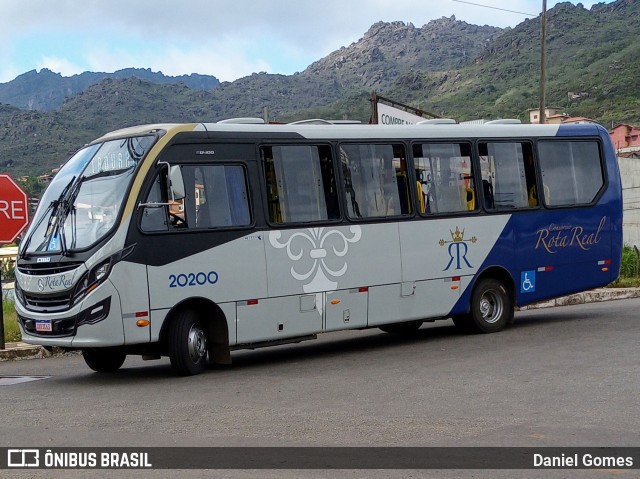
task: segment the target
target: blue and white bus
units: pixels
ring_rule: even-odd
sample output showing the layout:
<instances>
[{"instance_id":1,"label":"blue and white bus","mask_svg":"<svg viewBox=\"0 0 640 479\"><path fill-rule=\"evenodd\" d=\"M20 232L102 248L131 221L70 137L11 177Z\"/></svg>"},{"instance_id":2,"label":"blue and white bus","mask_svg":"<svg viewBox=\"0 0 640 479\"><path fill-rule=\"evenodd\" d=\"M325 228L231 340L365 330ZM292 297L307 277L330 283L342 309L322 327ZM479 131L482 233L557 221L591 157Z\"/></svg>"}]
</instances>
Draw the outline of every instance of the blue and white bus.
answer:
<instances>
[{"instance_id":1,"label":"blue and white bus","mask_svg":"<svg viewBox=\"0 0 640 479\"><path fill-rule=\"evenodd\" d=\"M197 374L210 363L231 363L231 350L297 342L331 331L377 327L387 332L411 334L425 321L451 318L464 332L498 332L514 321L514 307L606 285L619 274L622 244L621 182L615 154L607 131L598 125L523 125L500 121L483 125L425 124L398 127L330 124L267 125L246 119L212 124L164 124L129 128L110 133L81 149L64 166L48 187L21 246L16 275L17 312L24 342L81 350L89 367L98 372L118 370L130 353L152 359L167 356L179 374Z\"/></svg>"}]
</instances>

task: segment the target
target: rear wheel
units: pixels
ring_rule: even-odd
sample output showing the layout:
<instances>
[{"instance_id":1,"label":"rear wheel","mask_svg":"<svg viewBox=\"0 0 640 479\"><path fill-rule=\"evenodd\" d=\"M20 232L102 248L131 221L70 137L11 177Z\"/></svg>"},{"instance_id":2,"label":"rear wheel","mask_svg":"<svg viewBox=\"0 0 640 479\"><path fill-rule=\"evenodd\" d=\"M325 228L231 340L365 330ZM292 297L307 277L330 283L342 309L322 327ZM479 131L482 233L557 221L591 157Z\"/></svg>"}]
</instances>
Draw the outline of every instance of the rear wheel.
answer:
<instances>
[{"instance_id":1,"label":"rear wheel","mask_svg":"<svg viewBox=\"0 0 640 479\"><path fill-rule=\"evenodd\" d=\"M84 360L90 369L101 373L117 371L123 364L126 358L126 354L121 349L107 348L86 348L82 350Z\"/></svg>"},{"instance_id":2,"label":"rear wheel","mask_svg":"<svg viewBox=\"0 0 640 479\"><path fill-rule=\"evenodd\" d=\"M423 323L424 322L420 320L398 323L397 323L380 326L379 329L386 333L399 334L408 334L412 333L416 331L420 328Z\"/></svg>"},{"instance_id":3,"label":"rear wheel","mask_svg":"<svg viewBox=\"0 0 640 479\"><path fill-rule=\"evenodd\" d=\"M511 296L504 285L498 280L490 278L486 278L479 281L472 294L471 303L471 313L467 315L459 316L452 318L458 328L465 332L482 333L488 333L497 332L503 329L513 321L514 311L514 305Z\"/></svg>"},{"instance_id":4,"label":"rear wheel","mask_svg":"<svg viewBox=\"0 0 640 479\"><path fill-rule=\"evenodd\" d=\"M202 322L193 311L187 310L181 312L176 316L171 324L169 332L169 355L171 364L178 374L183 375L193 375L201 373L206 368L207 351L208 343L206 333Z\"/></svg>"}]
</instances>

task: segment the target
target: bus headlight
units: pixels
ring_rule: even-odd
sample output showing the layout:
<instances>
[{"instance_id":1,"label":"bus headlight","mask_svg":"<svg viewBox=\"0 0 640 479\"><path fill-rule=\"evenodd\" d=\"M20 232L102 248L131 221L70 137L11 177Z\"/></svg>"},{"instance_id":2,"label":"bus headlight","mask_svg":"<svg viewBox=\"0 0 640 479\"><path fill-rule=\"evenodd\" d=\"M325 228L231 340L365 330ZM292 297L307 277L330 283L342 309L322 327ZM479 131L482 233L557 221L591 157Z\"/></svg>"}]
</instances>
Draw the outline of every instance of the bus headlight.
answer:
<instances>
[{"instance_id":1,"label":"bus headlight","mask_svg":"<svg viewBox=\"0 0 640 479\"><path fill-rule=\"evenodd\" d=\"M108 274L110 270L110 262L106 262L94 268L95 274L94 272L95 280L95 281L99 282L108 275Z\"/></svg>"},{"instance_id":2,"label":"bus headlight","mask_svg":"<svg viewBox=\"0 0 640 479\"><path fill-rule=\"evenodd\" d=\"M107 279L112 265L112 258L110 258L95 266L87 273L82 277L75 289L72 301L72 306L76 304L92 291L98 287L103 282Z\"/></svg>"},{"instance_id":3,"label":"bus headlight","mask_svg":"<svg viewBox=\"0 0 640 479\"><path fill-rule=\"evenodd\" d=\"M134 243L118 253L99 263L81 278L74 290L71 303L71 307L75 305L107 279L114 265L128 256L132 253L136 245Z\"/></svg>"}]
</instances>

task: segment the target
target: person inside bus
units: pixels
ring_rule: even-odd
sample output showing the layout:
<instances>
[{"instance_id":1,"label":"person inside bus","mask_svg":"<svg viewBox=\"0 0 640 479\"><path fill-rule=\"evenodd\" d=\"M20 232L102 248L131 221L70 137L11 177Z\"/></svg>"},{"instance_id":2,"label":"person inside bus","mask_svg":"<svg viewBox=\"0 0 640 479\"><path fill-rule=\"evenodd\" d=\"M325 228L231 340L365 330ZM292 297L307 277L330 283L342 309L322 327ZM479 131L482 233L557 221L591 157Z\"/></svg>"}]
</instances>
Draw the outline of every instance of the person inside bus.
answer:
<instances>
[{"instance_id":1,"label":"person inside bus","mask_svg":"<svg viewBox=\"0 0 640 479\"><path fill-rule=\"evenodd\" d=\"M342 161L345 190L349 197L352 210L355 217L360 218L362 217L358 203L356 199L355 189L354 191L352 176L351 171L346 161Z\"/></svg>"},{"instance_id":2,"label":"person inside bus","mask_svg":"<svg viewBox=\"0 0 640 479\"><path fill-rule=\"evenodd\" d=\"M523 148L524 158L525 181L526 181L528 193L528 203L529 207L534 207L538 206L539 202L537 189L535 175L535 171L532 151L528 148Z\"/></svg>"},{"instance_id":3,"label":"person inside bus","mask_svg":"<svg viewBox=\"0 0 640 479\"><path fill-rule=\"evenodd\" d=\"M493 186L489 180L484 179L482 180L483 186L483 192L485 203L485 207L488 209L495 209L495 204L493 190Z\"/></svg>"}]
</instances>

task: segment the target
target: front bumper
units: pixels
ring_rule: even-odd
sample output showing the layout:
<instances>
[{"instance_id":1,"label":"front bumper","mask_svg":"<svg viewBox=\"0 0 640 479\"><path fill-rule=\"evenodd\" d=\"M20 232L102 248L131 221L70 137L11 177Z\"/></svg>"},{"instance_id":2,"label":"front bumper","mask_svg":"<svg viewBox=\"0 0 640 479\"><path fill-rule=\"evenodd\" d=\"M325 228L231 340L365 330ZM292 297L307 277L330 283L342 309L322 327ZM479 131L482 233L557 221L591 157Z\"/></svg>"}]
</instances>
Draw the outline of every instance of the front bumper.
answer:
<instances>
[{"instance_id":1,"label":"front bumper","mask_svg":"<svg viewBox=\"0 0 640 479\"><path fill-rule=\"evenodd\" d=\"M23 341L30 344L71 348L117 346L124 344L124 334L119 295L112 283L108 279L76 306L67 311L55 313L43 313L26 310L18 300L15 304ZM51 324L51 331L36 331L36 322L40 320L49 320Z\"/></svg>"}]
</instances>

